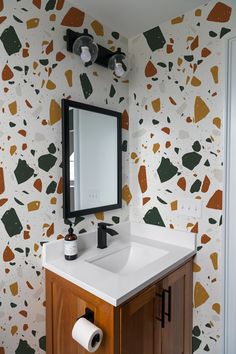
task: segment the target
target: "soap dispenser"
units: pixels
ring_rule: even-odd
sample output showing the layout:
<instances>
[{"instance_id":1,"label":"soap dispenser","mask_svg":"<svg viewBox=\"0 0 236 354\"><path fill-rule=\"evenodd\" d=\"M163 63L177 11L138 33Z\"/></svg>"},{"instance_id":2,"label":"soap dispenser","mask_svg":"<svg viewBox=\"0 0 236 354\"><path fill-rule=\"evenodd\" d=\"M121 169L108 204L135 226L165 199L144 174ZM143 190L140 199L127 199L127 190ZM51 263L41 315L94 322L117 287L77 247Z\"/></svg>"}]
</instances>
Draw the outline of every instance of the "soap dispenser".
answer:
<instances>
[{"instance_id":1,"label":"soap dispenser","mask_svg":"<svg viewBox=\"0 0 236 354\"><path fill-rule=\"evenodd\" d=\"M66 260L75 260L78 256L78 249L77 240L77 236L73 233L74 231L72 227L72 223L70 223L70 227L67 234L64 239L64 255Z\"/></svg>"}]
</instances>

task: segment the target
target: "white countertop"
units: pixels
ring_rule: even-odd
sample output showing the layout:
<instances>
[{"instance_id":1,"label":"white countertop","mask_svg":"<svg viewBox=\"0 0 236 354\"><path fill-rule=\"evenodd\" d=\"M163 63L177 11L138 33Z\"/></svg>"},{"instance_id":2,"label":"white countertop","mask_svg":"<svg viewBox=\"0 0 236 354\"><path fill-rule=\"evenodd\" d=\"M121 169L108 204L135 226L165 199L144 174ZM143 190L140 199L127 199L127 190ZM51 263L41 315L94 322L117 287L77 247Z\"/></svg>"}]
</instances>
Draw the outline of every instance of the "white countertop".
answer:
<instances>
[{"instance_id":1,"label":"white countertop","mask_svg":"<svg viewBox=\"0 0 236 354\"><path fill-rule=\"evenodd\" d=\"M102 250L97 248L97 231L84 234L78 236L79 256L75 261L66 261L63 252L63 240L49 242L43 246L43 266L47 269L66 279L114 306L118 306L131 297L179 266L192 257L196 252L196 234L168 229L161 227L144 224L130 223L124 223L110 227L120 233L112 237L107 234L108 244L108 248ZM166 254L160 258L135 271L126 273L114 273L87 261L89 261L115 252L132 244L137 244L141 247L150 246L158 251L164 250Z\"/></svg>"}]
</instances>

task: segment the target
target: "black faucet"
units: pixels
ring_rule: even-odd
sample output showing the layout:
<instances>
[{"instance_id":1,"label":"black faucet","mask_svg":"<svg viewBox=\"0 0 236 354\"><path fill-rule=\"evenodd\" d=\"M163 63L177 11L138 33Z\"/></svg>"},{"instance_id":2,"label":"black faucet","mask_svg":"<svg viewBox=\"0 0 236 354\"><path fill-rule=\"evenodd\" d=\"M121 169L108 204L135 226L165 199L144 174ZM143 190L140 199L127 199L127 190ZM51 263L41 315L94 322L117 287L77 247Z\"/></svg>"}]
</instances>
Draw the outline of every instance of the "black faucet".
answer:
<instances>
[{"instance_id":1,"label":"black faucet","mask_svg":"<svg viewBox=\"0 0 236 354\"><path fill-rule=\"evenodd\" d=\"M112 229L107 227L108 226L112 226L112 224L105 223L101 222L102 223L98 223L98 242L97 247L101 249L107 248L107 234L111 235L109 236L114 236L118 234L119 233Z\"/></svg>"}]
</instances>

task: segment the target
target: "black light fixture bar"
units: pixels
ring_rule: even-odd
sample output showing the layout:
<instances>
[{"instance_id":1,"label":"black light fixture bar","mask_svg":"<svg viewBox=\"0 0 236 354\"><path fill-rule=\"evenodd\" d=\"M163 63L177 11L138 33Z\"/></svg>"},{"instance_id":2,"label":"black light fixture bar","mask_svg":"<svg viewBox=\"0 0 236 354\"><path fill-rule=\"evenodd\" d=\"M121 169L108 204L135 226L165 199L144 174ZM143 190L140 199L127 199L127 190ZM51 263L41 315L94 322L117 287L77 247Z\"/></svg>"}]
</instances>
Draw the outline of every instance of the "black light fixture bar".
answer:
<instances>
[{"instance_id":1,"label":"black light fixture bar","mask_svg":"<svg viewBox=\"0 0 236 354\"><path fill-rule=\"evenodd\" d=\"M116 53L98 44L98 56L95 62L95 63L104 67L108 68L109 59ZM86 30L82 33L74 32L73 30L67 29L66 35L64 37L65 42L66 40L67 46L67 51L72 52L73 52L73 45L76 39L84 35L92 36L88 34L88 31Z\"/></svg>"}]
</instances>

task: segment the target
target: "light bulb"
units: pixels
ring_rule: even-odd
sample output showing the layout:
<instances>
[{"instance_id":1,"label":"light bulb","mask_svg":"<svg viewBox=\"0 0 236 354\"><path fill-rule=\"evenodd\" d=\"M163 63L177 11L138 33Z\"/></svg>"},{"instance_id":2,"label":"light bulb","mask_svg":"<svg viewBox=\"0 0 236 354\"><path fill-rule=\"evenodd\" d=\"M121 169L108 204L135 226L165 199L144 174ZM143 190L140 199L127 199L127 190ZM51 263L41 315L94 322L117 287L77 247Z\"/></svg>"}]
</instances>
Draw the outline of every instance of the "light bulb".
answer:
<instances>
[{"instance_id":1,"label":"light bulb","mask_svg":"<svg viewBox=\"0 0 236 354\"><path fill-rule=\"evenodd\" d=\"M122 63L117 63L116 61L115 68L115 73L117 77L121 77L123 76L125 72L123 68Z\"/></svg>"},{"instance_id":2,"label":"light bulb","mask_svg":"<svg viewBox=\"0 0 236 354\"><path fill-rule=\"evenodd\" d=\"M81 56L80 54L81 60L85 63L87 63L91 61L91 54L88 47L86 46L82 46L81 49Z\"/></svg>"}]
</instances>

